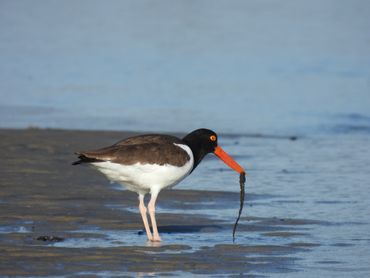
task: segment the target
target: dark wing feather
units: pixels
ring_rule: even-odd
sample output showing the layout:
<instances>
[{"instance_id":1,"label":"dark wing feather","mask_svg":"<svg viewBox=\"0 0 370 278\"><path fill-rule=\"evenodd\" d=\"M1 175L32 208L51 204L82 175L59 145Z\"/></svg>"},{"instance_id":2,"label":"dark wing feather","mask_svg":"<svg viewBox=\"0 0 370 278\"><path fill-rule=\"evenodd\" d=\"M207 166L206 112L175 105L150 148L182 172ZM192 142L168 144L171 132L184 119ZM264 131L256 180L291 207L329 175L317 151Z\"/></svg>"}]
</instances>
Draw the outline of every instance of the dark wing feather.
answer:
<instances>
[{"instance_id":1,"label":"dark wing feather","mask_svg":"<svg viewBox=\"0 0 370 278\"><path fill-rule=\"evenodd\" d=\"M190 158L186 151L173 144L176 143L184 144L180 139L170 136L146 135L144 136L132 137L118 142L112 146L92 151L82 152L78 153L80 160L74 163L79 164L83 162L97 162L108 161L127 165L131 165L136 163L149 164L160 164L158 165L171 164L177 166L183 166Z\"/></svg>"},{"instance_id":2,"label":"dark wing feather","mask_svg":"<svg viewBox=\"0 0 370 278\"><path fill-rule=\"evenodd\" d=\"M114 146L117 145L138 145L151 143L162 144L171 144L175 143L180 144L184 144L184 142L180 139L174 136L166 135L153 134L149 134L147 135L141 135L127 138L120 141L114 144Z\"/></svg>"}]
</instances>

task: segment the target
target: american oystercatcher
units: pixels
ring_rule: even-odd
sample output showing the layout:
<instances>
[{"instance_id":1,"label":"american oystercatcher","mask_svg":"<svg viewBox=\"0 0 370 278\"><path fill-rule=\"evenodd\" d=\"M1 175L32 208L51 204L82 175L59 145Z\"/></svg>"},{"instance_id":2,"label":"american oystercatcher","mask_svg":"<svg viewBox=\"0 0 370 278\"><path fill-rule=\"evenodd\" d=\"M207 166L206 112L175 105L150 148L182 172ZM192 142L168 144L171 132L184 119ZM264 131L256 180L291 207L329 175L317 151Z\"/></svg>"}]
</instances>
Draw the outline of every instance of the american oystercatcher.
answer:
<instances>
[{"instance_id":1,"label":"american oystercatcher","mask_svg":"<svg viewBox=\"0 0 370 278\"><path fill-rule=\"evenodd\" d=\"M132 137L122 140L111 146L92 151L75 152L78 156L79 160L73 163L73 165L82 164L89 164L107 176L109 180L122 184L129 190L136 192L139 196L139 210L141 214L148 240L153 241L161 241L158 231L155 215L155 205L159 192L165 188L170 188L176 185L194 170L208 153L213 153L226 163L230 167L239 173L245 173L244 169L235 161L217 144L218 138L216 133L208 129L198 129L186 135L183 139L168 135L149 134ZM144 197L146 193L151 193L151 198L146 209L144 202ZM147 215L147 211L149 212L153 233L150 231Z\"/></svg>"}]
</instances>

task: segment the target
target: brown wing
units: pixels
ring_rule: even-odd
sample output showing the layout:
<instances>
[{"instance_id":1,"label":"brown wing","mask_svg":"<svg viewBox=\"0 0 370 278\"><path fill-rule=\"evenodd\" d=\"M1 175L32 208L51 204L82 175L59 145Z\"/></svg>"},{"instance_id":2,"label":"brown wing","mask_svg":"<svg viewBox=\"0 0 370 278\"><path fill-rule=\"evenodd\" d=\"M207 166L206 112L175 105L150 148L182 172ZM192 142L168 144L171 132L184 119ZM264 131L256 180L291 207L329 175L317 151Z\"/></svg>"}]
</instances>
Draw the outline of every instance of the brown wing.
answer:
<instances>
[{"instance_id":1,"label":"brown wing","mask_svg":"<svg viewBox=\"0 0 370 278\"><path fill-rule=\"evenodd\" d=\"M141 135L127 138L120 141L114 144L115 145L137 145L150 143L165 144L171 144L175 143L180 144L184 144L184 142L178 138L174 136L166 135L153 134L150 134L146 135Z\"/></svg>"},{"instance_id":2,"label":"brown wing","mask_svg":"<svg viewBox=\"0 0 370 278\"><path fill-rule=\"evenodd\" d=\"M161 164L159 165L169 164L177 166L183 166L190 158L186 151L173 144L176 143L183 143L180 139L170 136L146 135L145 136L133 137L123 140L111 146L97 150L77 153L82 162L110 161L116 163L131 165L136 163L149 164Z\"/></svg>"}]
</instances>

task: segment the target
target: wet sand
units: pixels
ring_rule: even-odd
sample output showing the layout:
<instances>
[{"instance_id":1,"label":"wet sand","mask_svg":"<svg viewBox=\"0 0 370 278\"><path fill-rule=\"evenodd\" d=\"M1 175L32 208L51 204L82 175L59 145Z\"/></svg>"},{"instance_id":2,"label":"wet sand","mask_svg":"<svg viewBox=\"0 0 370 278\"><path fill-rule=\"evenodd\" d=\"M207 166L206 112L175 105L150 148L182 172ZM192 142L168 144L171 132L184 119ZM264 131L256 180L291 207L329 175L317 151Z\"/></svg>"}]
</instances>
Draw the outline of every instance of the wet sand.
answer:
<instances>
[{"instance_id":1,"label":"wet sand","mask_svg":"<svg viewBox=\"0 0 370 278\"><path fill-rule=\"evenodd\" d=\"M33 129L17 130L1 129L0 134L0 144L2 156L0 164L0 206L1 210L0 227L0 276L31 276L82 275L111 276L180 275L185 273L200 274L244 274L253 277L265 276L269 273L283 273L296 271L294 263L298 258L297 253L313 249L317 245L299 240L300 235L307 233L306 225L319 224L309 220L248 217L242 217L237 233L257 232L261 237L281 238L296 237L294 243L275 240L276 244L250 245L246 242L233 244L231 233L234 219L226 220L206 213L208 209L220 210L228 208L230 204L238 202L238 193L213 191L181 190L167 190L160 193L159 200L158 219L160 232L165 235L162 243L154 245L146 243L146 237L142 232L142 223L137 210L137 197L135 193L115 190L103 176L87 167L70 166L75 159L74 150L91 149L111 144L134 133L122 132L78 131ZM193 238L209 237L210 242L196 247L191 243ZM246 201L246 209L251 201L265 197L249 193L247 188ZM191 208L206 212L197 214L187 211ZM226 235L218 240L219 235Z\"/></svg>"}]
</instances>

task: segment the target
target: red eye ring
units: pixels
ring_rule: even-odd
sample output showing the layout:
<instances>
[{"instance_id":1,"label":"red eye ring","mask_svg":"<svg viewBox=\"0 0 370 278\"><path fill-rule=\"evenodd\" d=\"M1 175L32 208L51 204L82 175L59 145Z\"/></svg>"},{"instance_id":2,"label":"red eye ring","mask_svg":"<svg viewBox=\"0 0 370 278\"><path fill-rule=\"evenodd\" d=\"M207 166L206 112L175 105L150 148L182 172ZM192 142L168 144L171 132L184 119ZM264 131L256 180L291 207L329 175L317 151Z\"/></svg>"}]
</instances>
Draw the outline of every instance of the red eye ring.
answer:
<instances>
[{"instance_id":1,"label":"red eye ring","mask_svg":"<svg viewBox=\"0 0 370 278\"><path fill-rule=\"evenodd\" d=\"M217 137L215 135L211 135L210 138L211 141L215 142L217 139Z\"/></svg>"}]
</instances>

